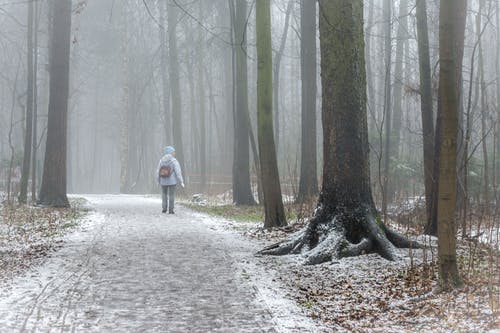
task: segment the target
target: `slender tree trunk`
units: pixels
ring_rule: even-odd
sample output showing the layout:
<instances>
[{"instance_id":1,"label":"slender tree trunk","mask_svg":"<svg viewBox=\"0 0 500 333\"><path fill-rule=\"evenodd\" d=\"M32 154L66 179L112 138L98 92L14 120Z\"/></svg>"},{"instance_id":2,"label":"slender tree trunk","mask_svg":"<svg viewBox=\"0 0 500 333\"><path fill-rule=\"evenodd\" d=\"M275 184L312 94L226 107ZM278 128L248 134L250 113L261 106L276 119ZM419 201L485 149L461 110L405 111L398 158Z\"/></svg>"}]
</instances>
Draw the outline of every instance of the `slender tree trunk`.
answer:
<instances>
[{"instance_id":1,"label":"slender tree trunk","mask_svg":"<svg viewBox=\"0 0 500 333\"><path fill-rule=\"evenodd\" d=\"M439 90L440 94L439 101L440 105L438 117L441 117L441 130L438 134L440 143L439 154L438 231L438 253L441 285L444 289L457 286L461 284L456 258L456 231L455 224L456 202L456 165L457 153L458 111L455 38L459 38L455 34L456 14L454 7L454 0L441 0L439 37L440 43L440 69Z\"/></svg>"},{"instance_id":2,"label":"slender tree trunk","mask_svg":"<svg viewBox=\"0 0 500 333\"><path fill-rule=\"evenodd\" d=\"M170 1L171 7L170 5L167 12L168 28L169 52L169 68L170 88L172 101L172 128L173 140L176 151L176 155L184 174L186 173L183 150L182 129L182 108L180 83L179 66L177 44L177 32L178 10L177 5Z\"/></svg>"},{"instance_id":3,"label":"slender tree trunk","mask_svg":"<svg viewBox=\"0 0 500 333\"><path fill-rule=\"evenodd\" d=\"M500 204L500 162L498 161L500 156L500 5L498 1L496 3L496 28L497 26L496 35L496 59L495 63L496 81L496 107L497 119L495 129L494 151L495 151L493 158L494 163L493 172L494 177L493 184L496 195L496 206L498 211Z\"/></svg>"},{"instance_id":4,"label":"slender tree trunk","mask_svg":"<svg viewBox=\"0 0 500 333\"><path fill-rule=\"evenodd\" d=\"M233 172L233 202L238 205L253 205L255 202L252 192L250 178L250 148L249 144L250 134L250 123L248 101L248 81L246 29L247 23L247 5L246 0L236 0L236 5L234 9L233 32L234 40L235 68L235 97L234 124L234 138L235 144L234 149Z\"/></svg>"},{"instance_id":5,"label":"slender tree trunk","mask_svg":"<svg viewBox=\"0 0 500 333\"><path fill-rule=\"evenodd\" d=\"M158 4L160 16L160 21L161 25L159 27L160 46L161 50L160 57L161 67L162 89L163 123L165 133L165 137L167 142L172 142L171 119L170 109L169 94L170 93L168 77L168 52L167 47L166 24L165 14L167 3L166 1L159 1Z\"/></svg>"},{"instance_id":6,"label":"slender tree trunk","mask_svg":"<svg viewBox=\"0 0 500 333\"><path fill-rule=\"evenodd\" d=\"M403 81L404 79L403 67L404 49L405 43L407 39L408 29L408 22L407 18L408 14L408 5L407 0L400 0L397 37L396 54L395 62L394 85L393 89L394 93L392 125L392 131L390 160L399 161L399 157L402 114L403 113L402 106ZM390 196L394 198L397 191L396 183L397 185L399 182L398 175L395 173L389 182L389 190Z\"/></svg>"},{"instance_id":7,"label":"slender tree trunk","mask_svg":"<svg viewBox=\"0 0 500 333\"><path fill-rule=\"evenodd\" d=\"M204 74L204 62L203 43L203 36L201 28L199 28L199 39L197 47L198 63L198 87L199 109L200 135L200 156L201 182L201 190L204 191L206 190L207 178L207 164L206 145L205 147L206 139L206 124L205 115L206 111L205 102L205 91L204 87L205 83ZM199 7L199 17L202 17L203 13L203 4L204 3L200 2Z\"/></svg>"},{"instance_id":8,"label":"slender tree trunk","mask_svg":"<svg viewBox=\"0 0 500 333\"><path fill-rule=\"evenodd\" d=\"M24 150L23 162L19 198L19 202L23 204L27 203L28 183L30 172L30 166L32 150L33 126L33 98L34 76L33 49L33 43L34 11L34 4L31 0L28 4L28 22L27 45L27 101L25 117L25 127Z\"/></svg>"},{"instance_id":9,"label":"slender tree trunk","mask_svg":"<svg viewBox=\"0 0 500 333\"><path fill-rule=\"evenodd\" d=\"M454 28L453 32L454 38L454 52L456 56L455 61L455 67L456 85L457 93L456 91L458 105L460 108L460 101L462 93L461 83L462 81L462 69L464 44L467 4L467 0L455 0L452 14L455 21L453 24ZM433 189L432 191L433 195L431 205L431 215L430 224L426 225L425 234L437 236L438 222L438 204L439 182L439 172L440 168L439 161L440 132L442 127L440 123L441 119L440 115L440 101L438 104L438 116L436 122L434 152ZM457 189L458 187L458 180L457 182Z\"/></svg>"},{"instance_id":10,"label":"slender tree trunk","mask_svg":"<svg viewBox=\"0 0 500 333\"><path fill-rule=\"evenodd\" d=\"M129 155L131 154L130 149L129 135L130 97L130 85L128 72L129 70L129 55L127 19L128 11L128 0L120 2L121 15L120 20L121 28L121 39L122 61L121 65L123 85L122 96L122 109L120 113L120 184L120 193L128 193L130 190L129 180L131 171L130 170Z\"/></svg>"},{"instance_id":11,"label":"slender tree trunk","mask_svg":"<svg viewBox=\"0 0 500 333\"><path fill-rule=\"evenodd\" d=\"M484 76L484 61L482 41L481 31L482 29L482 17L484 5L484 0L479 0L479 9L476 21L477 26L476 30L478 35L478 53L479 59L478 63L480 92L481 96L481 113L480 111L481 119L481 129L483 161L483 200L485 213L489 215L489 207L490 203L489 196L489 185L490 187L489 178L488 153L487 141L486 116L488 111L487 108L487 89Z\"/></svg>"},{"instance_id":12,"label":"slender tree trunk","mask_svg":"<svg viewBox=\"0 0 500 333\"><path fill-rule=\"evenodd\" d=\"M269 228L278 227L287 225L282 199L280 182L277 164L273 130L272 95L272 55L271 32L270 0L256 0L256 34L258 71L257 84L257 106L258 128L258 139L262 181L264 197L265 218L264 227Z\"/></svg>"},{"instance_id":13,"label":"slender tree trunk","mask_svg":"<svg viewBox=\"0 0 500 333\"><path fill-rule=\"evenodd\" d=\"M316 57L317 53L316 38L316 1L301 0L301 67L302 89L301 120L302 118L301 135L301 160L299 190L297 200L299 202L306 202L310 200L318 194L317 166L316 145L316 97L317 91L316 76L317 66Z\"/></svg>"},{"instance_id":14,"label":"slender tree trunk","mask_svg":"<svg viewBox=\"0 0 500 333\"><path fill-rule=\"evenodd\" d=\"M384 127L385 131L384 154L384 162L382 204L382 210L384 221L387 221L387 208L392 196L389 187L390 160L391 142L391 120L392 116L391 107L391 78L392 56L392 43L391 34L392 26L391 22L392 16L392 0L384 0L384 4L383 11L384 9L385 41L385 74L384 97Z\"/></svg>"},{"instance_id":15,"label":"slender tree trunk","mask_svg":"<svg viewBox=\"0 0 500 333\"><path fill-rule=\"evenodd\" d=\"M37 160L38 138L37 140L38 133L37 129L38 123L38 86L37 82L38 78L38 40L39 18L39 3L35 1L35 18L33 52L34 56L33 63L33 122L32 126L33 130L32 141L32 160L31 164L32 168L31 174L32 178L31 189L31 198L32 202L36 202L37 194Z\"/></svg>"},{"instance_id":16,"label":"slender tree trunk","mask_svg":"<svg viewBox=\"0 0 500 333\"><path fill-rule=\"evenodd\" d=\"M434 125L431 71L430 61L428 29L427 24L427 15L426 0L417 0L416 5L416 13L417 23L419 60L420 80L421 110L421 114L423 134L423 162L427 225L431 225L432 207L433 174L434 168Z\"/></svg>"},{"instance_id":17,"label":"slender tree trunk","mask_svg":"<svg viewBox=\"0 0 500 333\"><path fill-rule=\"evenodd\" d=\"M69 86L69 59L71 43L71 0L60 0L52 2L53 17L53 21L51 33L50 78L50 90L46 149L41 189L38 203L45 206L60 207L69 207L69 202L66 193L66 154L67 132L67 121Z\"/></svg>"},{"instance_id":18,"label":"slender tree trunk","mask_svg":"<svg viewBox=\"0 0 500 333\"><path fill-rule=\"evenodd\" d=\"M395 246L420 246L409 241L385 227L383 223L375 222L378 216L372 197L370 179L369 156L366 104L366 85L363 28L363 0L319 0L320 18L319 24L320 36L322 92L322 112L324 161L322 189L314 216L306 228L291 237L288 241L275 244L265 249L261 253L278 255L282 254L307 252L307 264L321 263L335 258L360 255L364 253L376 252L390 260L395 260Z\"/></svg>"},{"instance_id":19,"label":"slender tree trunk","mask_svg":"<svg viewBox=\"0 0 500 333\"><path fill-rule=\"evenodd\" d=\"M273 100L275 136L276 149L278 152L280 141L281 128L280 125L280 82L280 72L281 62L284 51L286 44L288 34L290 18L294 2L293 0L288 0L288 3L286 11L285 22L281 39L280 46L276 54L274 59L273 76Z\"/></svg>"},{"instance_id":20,"label":"slender tree trunk","mask_svg":"<svg viewBox=\"0 0 500 333\"><path fill-rule=\"evenodd\" d=\"M10 151L10 158L8 171L7 188L7 202L10 203L11 201L12 181L12 177L14 169L15 148L13 142L14 119L14 115L16 103L18 81L20 68L20 61L17 66L15 78L13 85L12 94L10 114L10 124L8 138L9 145Z\"/></svg>"}]
</instances>

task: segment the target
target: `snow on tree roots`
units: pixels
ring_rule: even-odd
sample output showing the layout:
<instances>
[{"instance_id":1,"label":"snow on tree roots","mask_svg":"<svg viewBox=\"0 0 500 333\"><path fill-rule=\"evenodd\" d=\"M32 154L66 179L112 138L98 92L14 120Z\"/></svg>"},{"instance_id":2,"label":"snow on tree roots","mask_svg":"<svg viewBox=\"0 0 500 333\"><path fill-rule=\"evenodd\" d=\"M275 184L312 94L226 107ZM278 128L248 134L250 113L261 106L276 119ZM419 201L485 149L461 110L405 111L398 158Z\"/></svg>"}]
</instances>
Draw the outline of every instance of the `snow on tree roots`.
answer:
<instances>
[{"instance_id":1,"label":"snow on tree roots","mask_svg":"<svg viewBox=\"0 0 500 333\"><path fill-rule=\"evenodd\" d=\"M348 257L371 253L377 253L389 260L396 260L396 248L422 248L418 242L412 241L388 228L382 223L377 221L371 209L359 208L351 211L338 211L328 217L321 213L321 208L307 226L287 239L267 247L260 251L259 254L268 255L280 255L304 253L307 257L305 264L312 265L329 261L335 258Z\"/></svg>"}]
</instances>

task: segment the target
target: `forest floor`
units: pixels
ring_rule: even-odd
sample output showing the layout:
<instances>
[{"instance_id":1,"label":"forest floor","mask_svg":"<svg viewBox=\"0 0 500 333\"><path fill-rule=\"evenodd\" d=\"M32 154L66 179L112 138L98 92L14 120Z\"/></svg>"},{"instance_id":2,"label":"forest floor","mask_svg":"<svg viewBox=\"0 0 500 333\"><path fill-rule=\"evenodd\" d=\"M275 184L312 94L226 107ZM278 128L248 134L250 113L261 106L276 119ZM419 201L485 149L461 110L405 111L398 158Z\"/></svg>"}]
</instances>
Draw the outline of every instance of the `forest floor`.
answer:
<instances>
[{"instance_id":1,"label":"forest floor","mask_svg":"<svg viewBox=\"0 0 500 333\"><path fill-rule=\"evenodd\" d=\"M489 244L478 243L478 237L458 241L458 260L465 287L450 293L441 292L438 286L437 238L420 236L419 227L414 225L400 225L393 223L391 227L425 245L423 250L400 249L398 261L390 262L374 254L351 258L346 258L315 266L303 266L304 257L300 254L277 257L260 257L259 262L280 286L284 293L298 304L307 315L326 331L355 332L500 332L500 258L498 250L498 230L490 233ZM185 204L191 208L216 217L225 218L225 226L266 245L279 241L305 226L313 207L286 205L286 211L291 224L285 228L269 231L262 229L262 209L257 207L244 207L238 208L216 198L200 201L197 197L195 201Z\"/></svg>"},{"instance_id":2,"label":"forest floor","mask_svg":"<svg viewBox=\"0 0 500 333\"><path fill-rule=\"evenodd\" d=\"M302 255L275 257L254 255L264 246L288 236L305 225L311 207L286 207L291 226L270 232L262 229L262 210L257 207L236 208L225 201L196 198L179 205L174 216L159 213L160 201L157 197L123 196L87 196L89 211L82 207L82 201L71 200L75 209L57 210L28 207L0 207L0 332L21 331L102 332L115 331L188 332L500 332L499 309L500 269L498 252L474 239L459 242L459 261L465 287L452 293L443 293L438 290L436 259L437 251L435 239L415 236L427 246L422 250L399 250L399 260L392 263L374 255L343 259L315 266L304 266ZM411 236L415 231L406 225L399 230Z\"/></svg>"}]
</instances>

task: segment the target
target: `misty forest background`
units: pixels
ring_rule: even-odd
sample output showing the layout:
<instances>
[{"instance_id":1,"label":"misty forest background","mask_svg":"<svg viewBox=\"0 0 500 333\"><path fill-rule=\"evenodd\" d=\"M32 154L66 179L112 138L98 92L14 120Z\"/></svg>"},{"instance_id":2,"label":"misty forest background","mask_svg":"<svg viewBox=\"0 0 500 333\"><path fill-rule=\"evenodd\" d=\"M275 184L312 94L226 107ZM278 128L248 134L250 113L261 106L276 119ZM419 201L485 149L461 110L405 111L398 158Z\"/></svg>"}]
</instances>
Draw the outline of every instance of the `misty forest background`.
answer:
<instances>
[{"instance_id":1,"label":"misty forest background","mask_svg":"<svg viewBox=\"0 0 500 333\"><path fill-rule=\"evenodd\" d=\"M155 170L165 145L174 145L184 170L188 192L214 195L238 189L239 172L248 167L250 171L253 199L234 198L235 203L250 203L258 198L257 64L255 2L224 0L200 1L107 0L91 1L79 0L72 3L69 96L67 120L67 193L157 193ZM423 86L419 56L422 33L418 32L419 1L407 0L394 1L364 0L364 23L371 186L376 205L384 214L409 198L425 198L424 137L433 145L439 81L439 1L428 0L420 17L426 17L428 28L430 86ZM0 186L10 200L16 200L20 189L27 188L31 195L21 193L20 201L36 198L42 176L49 110L51 27L55 21L48 1L13 1L0 2ZM317 184L321 184L323 156L321 111L322 99L318 23L318 12L307 22L301 19L306 1L290 0L272 0L271 7L272 75L274 143L283 197L288 203L300 198L301 169L318 181L302 199L309 199L318 193ZM498 216L500 172L500 125L499 2L494 0L471 0L467 2L459 112L458 155L458 209L465 219L474 213ZM316 82L315 95L307 101L314 117L304 118L302 81L307 76L309 82ZM431 129L423 129L421 100L430 93ZM302 35L308 29L300 24L310 24L307 39L312 47L301 50ZM249 126L246 130L242 103L247 98ZM305 126L310 134L307 138L314 148L303 150ZM32 160L29 173L22 172L25 160Z\"/></svg>"}]
</instances>

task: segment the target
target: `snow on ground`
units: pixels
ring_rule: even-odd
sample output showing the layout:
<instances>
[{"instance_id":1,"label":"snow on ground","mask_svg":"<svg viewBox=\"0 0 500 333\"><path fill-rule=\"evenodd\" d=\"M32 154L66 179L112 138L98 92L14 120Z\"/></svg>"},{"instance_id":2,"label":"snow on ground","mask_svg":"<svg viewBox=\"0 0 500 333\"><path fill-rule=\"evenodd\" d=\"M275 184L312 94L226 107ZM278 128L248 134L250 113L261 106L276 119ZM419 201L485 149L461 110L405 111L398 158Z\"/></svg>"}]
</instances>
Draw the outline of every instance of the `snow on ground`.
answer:
<instances>
[{"instance_id":1,"label":"snow on ground","mask_svg":"<svg viewBox=\"0 0 500 333\"><path fill-rule=\"evenodd\" d=\"M302 310L290 299L285 298L272 278L265 273L254 254L260 245L243 238L211 218L195 213L178 206L175 215L160 214L160 199L135 196L85 196L95 211L87 216L78 231L65 237L64 245L46 259L42 265L36 266L9 283L2 283L0 290L0 331L120 332L315 332L320 331L311 320L301 314Z\"/></svg>"},{"instance_id":2,"label":"snow on ground","mask_svg":"<svg viewBox=\"0 0 500 333\"><path fill-rule=\"evenodd\" d=\"M257 224L231 221L193 212L178 205L175 216L160 214L160 198L122 195L85 196L94 211L88 214L74 232L63 237L58 251L45 253L49 258L33 261L34 266L28 271L16 273L16 278L0 282L0 331L66 331L87 332L118 331L262 332L492 332L499 329L499 275L498 255L473 242L462 243L459 249L461 269L466 281L466 288L447 294L437 292L436 254L436 238L419 237L426 246L424 250L399 250L399 260L391 263L374 254L339 260L315 266L304 266L302 255L275 257L254 255L258 250L297 229L297 225L273 232L264 232Z\"/></svg>"},{"instance_id":3,"label":"snow on ground","mask_svg":"<svg viewBox=\"0 0 500 333\"><path fill-rule=\"evenodd\" d=\"M458 251L460 270L465 281L465 288L451 293L439 293L437 274L437 241L436 237L420 236L415 238L426 247L421 250L398 249L398 260L391 262L373 254L339 260L315 266L303 266L303 255L291 255L279 257L266 256L257 258L256 267L248 270L264 271L262 281L270 280L280 293L295 302L324 332L499 332L500 269L498 253L491 252L485 247L473 242L461 242ZM260 249L289 235L289 231L296 231L300 224L283 229L270 232L261 229L261 225L217 219L213 219L222 227L232 229L261 244ZM404 234L411 234L408 225L402 225L397 229Z\"/></svg>"}]
</instances>

